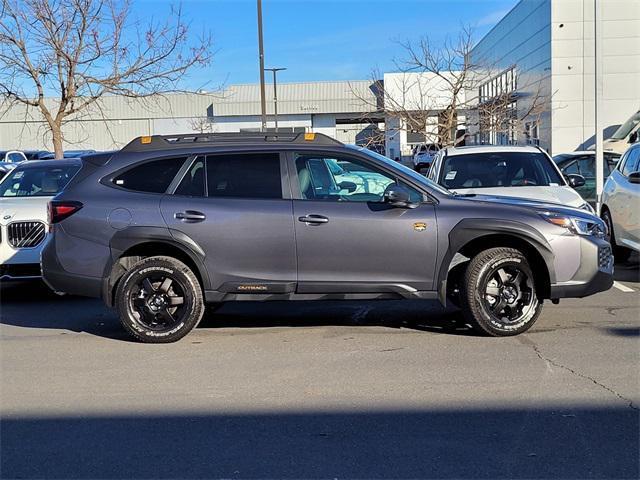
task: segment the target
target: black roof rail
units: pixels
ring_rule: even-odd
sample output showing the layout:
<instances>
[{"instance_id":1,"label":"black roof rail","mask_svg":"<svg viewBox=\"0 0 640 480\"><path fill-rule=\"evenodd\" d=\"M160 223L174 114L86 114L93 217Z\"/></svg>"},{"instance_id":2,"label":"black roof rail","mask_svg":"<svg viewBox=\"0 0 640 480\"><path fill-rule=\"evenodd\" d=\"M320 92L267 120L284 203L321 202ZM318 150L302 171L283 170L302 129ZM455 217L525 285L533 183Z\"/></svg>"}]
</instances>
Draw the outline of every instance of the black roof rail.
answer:
<instances>
[{"instance_id":1,"label":"black roof rail","mask_svg":"<svg viewBox=\"0 0 640 480\"><path fill-rule=\"evenodd\" d=\"M306 144L330 146L343 145L343 143L326 135L318 133L274 133L252 132L233 132L229 133L220 133L161 135L141 136L136 138L123 147L121 151L130 152L137 152L189 146L208 146L225 144L252 145L271 143Z\"/></svg>"}]
</instances>

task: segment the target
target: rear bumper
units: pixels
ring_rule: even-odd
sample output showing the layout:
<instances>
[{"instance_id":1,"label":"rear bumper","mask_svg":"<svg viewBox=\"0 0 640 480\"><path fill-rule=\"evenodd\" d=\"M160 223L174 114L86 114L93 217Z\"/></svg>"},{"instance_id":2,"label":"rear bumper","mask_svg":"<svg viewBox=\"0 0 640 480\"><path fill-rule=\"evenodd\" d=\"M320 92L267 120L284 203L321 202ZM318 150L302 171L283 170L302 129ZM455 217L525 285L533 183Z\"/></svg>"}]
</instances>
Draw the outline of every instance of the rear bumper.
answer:
<instances>
[{"instance_id":1,"label":"rear bumper","mask_svg":"<svg viewBox=\"0 0 640 480\"><path fill-rule=\"evenodd\" d=\"M43 248L41 256L42 276L45 283L53 290L57 292L62 292L70 294L91 297L101 297L102 289L102 278L85 276L69 273L63 268L58 259L56 251L55 236L50 235Z\"/></svg>"},{"instance_id":2,"label":"rear bumper","mask_svg":"<svg viewBox=\"0 0 640 480\"><path fill-rule=\"evenodd\" d=\"M581 298L610 289L613 285L614 280L613 275L614 270L613 265L613 259L611 247L607 241L603 239L587 238L581 238L581 263L580 267L571 280L552 284L550 290L550 299L569 298Z\"/></svg>"}]
</instances>

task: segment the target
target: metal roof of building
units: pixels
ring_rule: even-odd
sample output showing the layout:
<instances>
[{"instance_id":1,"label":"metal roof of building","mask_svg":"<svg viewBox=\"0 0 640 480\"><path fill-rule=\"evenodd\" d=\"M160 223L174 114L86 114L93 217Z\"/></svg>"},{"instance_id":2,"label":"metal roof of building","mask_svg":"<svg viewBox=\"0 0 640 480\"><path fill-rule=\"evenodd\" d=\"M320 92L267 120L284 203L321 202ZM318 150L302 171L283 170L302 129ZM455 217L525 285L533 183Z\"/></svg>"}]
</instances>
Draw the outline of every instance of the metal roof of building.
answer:
<instances>
[{"instance_id":1,"label":"metal roof of building","mask_svg":"<svg viewBox=\"0 0 640 480\"><path fill-rule=\"evenodd\" d=\"M134 99L117 96L106 96L101 99L100 108L96 105L69 119L76 120L89 119L93 120L106 119L110 121L138 119L203 117L260 115L260 91L258 83L248 85L232 85L219 92L170 94ZM283 114L359 113L376 111L375 83L368 81L341 81L337 82L321 82L287 83L278 84L278 113ZM43 120L38 109L31 107L27 109L23 104L15 104L0 111L0 123L9 122L39 122ZM271 84L266 84L267 114L273 114L273 89ZM46 98L46 104L53 113L57 110L57 101L53 98Z\"/></svg>"}]
</instances>

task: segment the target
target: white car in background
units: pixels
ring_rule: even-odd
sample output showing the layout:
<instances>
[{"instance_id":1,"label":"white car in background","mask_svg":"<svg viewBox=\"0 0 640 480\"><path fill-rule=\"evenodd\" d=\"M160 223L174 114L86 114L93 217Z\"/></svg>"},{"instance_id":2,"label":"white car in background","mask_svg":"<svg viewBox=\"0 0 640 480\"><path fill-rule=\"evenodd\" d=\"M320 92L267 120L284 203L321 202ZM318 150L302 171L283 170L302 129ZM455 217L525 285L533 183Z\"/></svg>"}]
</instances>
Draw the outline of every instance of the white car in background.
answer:
<instances>
[{"instance_id":1,"label":"white car in background","mask_svg":"<svg viewBox=\"0 0 640 480\"><path fill-rule=\"evenodd\" d=\"M47 207L50 200L65 187L81 166L81 159L69 159L67 160L48 160L23 162L6 175L0 182L0 281L41 278L40 261L40 252L48 232Z\"/></svg>"},{"instance_id":2,"label":"white car in background","mask_svg":"<svg viewBox=\"0 0 640 480\"><path fill-rule=\"evenodd\" d=\"M414 170L420 172L420 171L428 169L431 165L435 156L439 150L439 147L435 144L424 144L419 147L416 150L413 157L413 162Z\"/></svg>"},{"instance_id":3,"label":"white car in background","mask_svg":"<svg viewBox=\"0 0 640 480\"><path fill-rule=\"evenodd\" d=\"M578 208L594 213L593 208L573 189L585 185L585 179L580 175L569 175L565 178L551 157L540 148L531 146L465 146L463 147L448 147L439 151L434 160L427 176L433 181L458 194L476 194L522 198L548 203L557 204Z\"/></svg>"},{"instance_id":4,"label":"white car in background","mask_svg":"<svg viewBox=\"0 0 640 480\"><path fill-rule=\"evenodd\" d=\"M27 158L23 152L15 150L8 151L0 151L0 178L2 178L6 173L14 168L19 163L23 161L27 160Z\"/></svg>"},{"instance_id":5,"label":"white car in background","mask_svg":"<svg viewBox=\"0 0 640 480\"><path fill-rule=\"evenodd\" d=\"M630 145L640 141L640 110L633 115L612 134L610 138L603 141L603 150L606 152L614 152L622 155ZM595 145L590 148L595 150Z\"/></svg>"},{"instance_id":6,"label":"white car in background","mask_svg":"<svg viewBox=\"0 0 640 480\"><path fill-rule=\"evenodd\" d=\"M602 198L601 217L607 225L610 241L614 251L614 255L617 261L626 261L633 250L640 252L640 143L636 143L628 149L619 162L617 166L611 173L604 186Z\"/></svg>"}]
</instances>

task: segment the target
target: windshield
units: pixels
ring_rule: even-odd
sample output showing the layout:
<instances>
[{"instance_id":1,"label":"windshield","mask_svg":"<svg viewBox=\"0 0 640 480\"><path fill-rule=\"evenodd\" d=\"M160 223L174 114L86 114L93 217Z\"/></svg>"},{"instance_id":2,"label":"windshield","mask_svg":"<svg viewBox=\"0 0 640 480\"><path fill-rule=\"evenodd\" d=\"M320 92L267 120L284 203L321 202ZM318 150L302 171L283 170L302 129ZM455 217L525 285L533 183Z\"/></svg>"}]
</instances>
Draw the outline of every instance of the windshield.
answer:
<instances>
[{"instance_id":1,"label":"windshield","mask_svg":"<svg viewBox=\"0 0 640 480\"><path fill-rule=\"evenodd\" d=\"M441 170L439 183L449 189L505 187L532 186L557 186L565 184L563 180L547 157L543 153L513 152L488 152L484 153L475 153L446 157Z\"/></svg>"},{"instance_id":2,"label":"windshield","mask_svg":"<svg viewBox=\"0 0 640 480\"><path fill-rule=\"evenodd\" d=\"M617 140L625 139L640 122L640 111L638 111L622 125L618 128L614 134L609 138Z\"/></svg>"},{"instance_id":3,"label":"windshield","mask_svg":"<svg viewBox=\"0 0 640 480\"><path fill-rule=\"evenodd\" d=\"M4 178L0 184L0 197L53 196L60 192L79 169L79 166L74 165L66 166L55 166L21 168L16 168Z\"/></svg>"},{"instance_id":4,"label":"windshield","mask_svg":"<svg viewBox=\"0 0 640 480\"><path fill-rule=\"evenodd\" d=\"M428 179L424 176L405 166L382 155L368 149L354 145L346 145L346 147L359 151L395 169L402 171L402 173L430 189L435 190L444 195L451 195L453 194L441 186Z\"/></svg>"}]
</instances>

